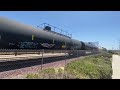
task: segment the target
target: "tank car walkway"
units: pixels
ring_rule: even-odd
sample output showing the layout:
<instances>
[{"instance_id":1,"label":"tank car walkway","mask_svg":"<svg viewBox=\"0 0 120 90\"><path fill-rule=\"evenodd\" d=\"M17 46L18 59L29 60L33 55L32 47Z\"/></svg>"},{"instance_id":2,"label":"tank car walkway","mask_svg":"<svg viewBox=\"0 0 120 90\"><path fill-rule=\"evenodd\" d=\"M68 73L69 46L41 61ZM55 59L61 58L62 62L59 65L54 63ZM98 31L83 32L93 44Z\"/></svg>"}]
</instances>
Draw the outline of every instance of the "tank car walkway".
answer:
<instances>
[{"instance_id":1,"label":"tank car walkway","mask_svg":"<svg viewBox=\"0 0 120 90\"><path fill-rule=\"evenodd\" d=\"M113 72L112 79L120 79L120 56L116 55L113 55L112 58L112 68Z\"/></svg>"}]
</instances>

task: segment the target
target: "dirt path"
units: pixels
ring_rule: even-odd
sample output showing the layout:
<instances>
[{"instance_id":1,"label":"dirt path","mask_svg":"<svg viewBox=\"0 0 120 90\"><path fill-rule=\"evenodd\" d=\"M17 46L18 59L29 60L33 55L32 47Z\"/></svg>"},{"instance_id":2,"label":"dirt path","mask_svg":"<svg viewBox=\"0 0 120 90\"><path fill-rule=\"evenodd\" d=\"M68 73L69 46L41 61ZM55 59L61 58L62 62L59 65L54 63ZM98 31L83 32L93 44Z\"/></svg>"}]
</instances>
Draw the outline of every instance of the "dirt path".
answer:
<instances>
[{"instance_id":1,"label":"dirt path","mask_svg":"<svg viewBox=\"0 0 120 90\"><path fill-rule=\"evenodd\" d=\"M116 55L113 55L112 58L112 66L113 72L112 79L120 79L120 56Z\"/></svg>"}]
</instances>

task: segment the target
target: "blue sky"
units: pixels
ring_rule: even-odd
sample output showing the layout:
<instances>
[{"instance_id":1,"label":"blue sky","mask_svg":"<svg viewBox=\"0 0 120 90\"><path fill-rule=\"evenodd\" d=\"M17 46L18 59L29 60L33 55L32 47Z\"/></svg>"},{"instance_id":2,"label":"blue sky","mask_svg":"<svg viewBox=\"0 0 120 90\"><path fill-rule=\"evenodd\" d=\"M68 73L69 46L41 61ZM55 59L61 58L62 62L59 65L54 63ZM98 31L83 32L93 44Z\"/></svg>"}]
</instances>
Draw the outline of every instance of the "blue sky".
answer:
<instances>
[{"instance_id":1,"label":"blue sky","mask_svg":"<svg viewBox=\"0 0 120 90\"><path fill-rule=\"evenodd\" d=\"M118 47L118 42L120 39L120 11L0 11L0 16L7 17L11 19L13 19L17 21L23 22L23 23L31 25L35 27L39 25L40 24L45 23L45 22L60 28L67 31L72 34L72 38L82 41L89 42L89 41L94 42L98 41L100 46L104 47L108 49L112 49L112 47L115 49L119 48Z\"/></svg>"}]
</instances>

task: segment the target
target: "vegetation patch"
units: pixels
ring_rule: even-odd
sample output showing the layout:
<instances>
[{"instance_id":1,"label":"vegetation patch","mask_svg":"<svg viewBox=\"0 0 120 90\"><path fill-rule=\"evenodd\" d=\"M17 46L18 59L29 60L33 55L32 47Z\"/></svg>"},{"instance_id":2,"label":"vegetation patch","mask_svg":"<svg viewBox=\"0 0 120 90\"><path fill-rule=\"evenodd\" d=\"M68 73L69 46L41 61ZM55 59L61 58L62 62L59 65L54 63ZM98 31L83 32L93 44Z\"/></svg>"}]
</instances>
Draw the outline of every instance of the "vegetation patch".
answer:
<instances>
[{"instance_id":1,"label":"vegetation patch","mask_svg":"<svg viewBox=\"0 0 120 90\"><path fill-rule=\"evenodd\" d=\"M37 74L29 74L25 77L28 79L39 79L39 75Z\"/></svg>"},{"instance_id":2,"label":"vegetation patch","mask_svg":"<svg viewBox=\"0 0 120 90\"><path fill-rule=\"evenodd\" d=\"M70 63L66 65L67 66L63 68L65 69L59 68L57 70L53 68L51 68L45 69L41 71L37 74L28 74L26 78L30 78L35 79L33 78L48 79L111 79L112 73L112 69L111 65L112 65L110 58L112 57L112 54L110 53L103 53L101 54L92 56L88 56L79 60L73 61Z\"/></svg>"},{"instance_id":3,"label":"vegetation patch","mask_svg":"<svg viewBox=\"0 0 120 90\"><path fill-rule=\"evenodd\" d=\"M68 64L65 69L66 69L67 73L74 75L76 78L85 79L111 79L112 73L112 69L111 65L112 65L110 58L112 57L112 55L108 53L103 53L98 55L86 57L80 60L76 61L74 61Z\"/></svg>"}]
</instances>

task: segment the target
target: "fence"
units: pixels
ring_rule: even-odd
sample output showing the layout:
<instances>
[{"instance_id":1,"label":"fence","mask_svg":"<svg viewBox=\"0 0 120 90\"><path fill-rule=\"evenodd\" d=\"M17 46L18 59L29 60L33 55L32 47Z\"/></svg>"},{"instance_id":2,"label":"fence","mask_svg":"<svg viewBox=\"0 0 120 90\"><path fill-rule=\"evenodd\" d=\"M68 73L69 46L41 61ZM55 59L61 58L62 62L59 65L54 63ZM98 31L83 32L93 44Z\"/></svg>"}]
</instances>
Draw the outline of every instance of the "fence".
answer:
<instances>
[{"instance_id":1,"label":"fence","mask_svg":"<svg viewBox=\"0 0 120 90\"><path fill-rule=\"evenodd\" d=\"M65 64L64 62L65 66L67 65L67 60L69 57L73 57L78 58L79 56L83 56L87 55L96 54L100 52L93 50L43 50L45 49L39 50L24 50L20 49L22 50L14 49L9 50L11 49L3 49L5 50L0 49L0 54L3 55L13 55L18 56L22 54L38 54L38 57L40 54L41 62L41 71L43 68L44 58L46 58L46 55L49 53L51 55L56 57L60 55L63 56L64 60ZM50 56L47 57L48 59L49 57ZM63 54L60 54L61 53Z\"/></svg>"}]
</instances>

